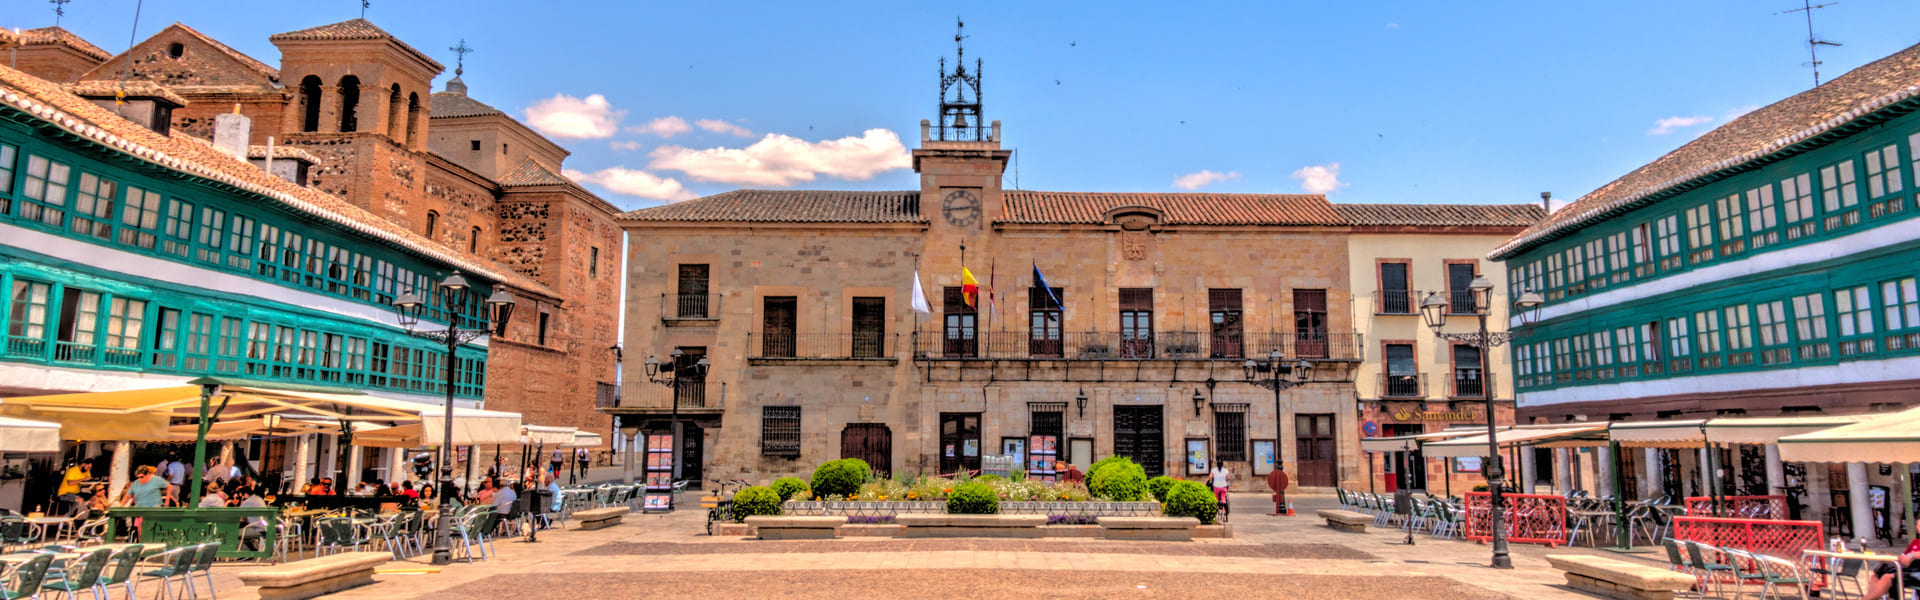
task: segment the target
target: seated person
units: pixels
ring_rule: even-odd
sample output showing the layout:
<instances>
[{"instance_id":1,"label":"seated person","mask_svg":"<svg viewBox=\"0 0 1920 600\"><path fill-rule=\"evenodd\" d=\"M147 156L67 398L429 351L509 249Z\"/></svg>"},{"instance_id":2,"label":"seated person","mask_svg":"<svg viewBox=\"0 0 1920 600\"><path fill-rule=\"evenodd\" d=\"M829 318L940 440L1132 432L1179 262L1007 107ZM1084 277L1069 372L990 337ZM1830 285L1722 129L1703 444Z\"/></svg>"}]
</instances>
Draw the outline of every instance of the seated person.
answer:
<instances>
[{"instance_id":1,"label":"seated person","mask_svg":"<svg viewBox=\"0 0 1920 600\"><path fill-rule=\"evenodd\" d=\"M1880 562L1875 564L1872 576L1862 598L1868 600L1876 600L1884 597L1896 600L1892 594L1894 587L1894 578L1896 571L1894 564L1886 562ZM1910 551L1898 556L1899 569L1904 570L1903 585L1909 594L1920 587L1920 576L1914 572L1914 558L1920 556L1920 552Z\"/></svg>"},{"instance_id":2,"label":"seated person","mask_svg":"<svg viewBox=\"0 0 1920 600\"><path fill-rule=\"evenodd\" d=\"M242 544L259 550L257 542L263 541L266 522L263 517L248 517L246 526L241 530L240 535ZM234 489L233 498L238 501L237 506L248 508L267 508L267 506L258 495L254 494L252 489L244 487Z\"/></svg>"},{"instance_id":3,"label":"seated person","mask_svg":"<svg viewBox=\"0 0 1920 600\"><path fill-rule=\"evenodd\" d=\"M219 507L224 507L227 503L227 496L222 492L221 483L217 482L209 482L207 493L201 498L198 506L202 508Z\"/></svg>"},{"instance_id":4,"label":"seated person","mask_svg":"<svg viewBox=\"0 0 1920 600\"><path fill-rule=\"evenodd\" d=\"M497 514L504 515L510 513L513 505L518 499L518 494L512 485L507 486L501 486L494 493L491 500Z\"/></svg>"}]
</instances>

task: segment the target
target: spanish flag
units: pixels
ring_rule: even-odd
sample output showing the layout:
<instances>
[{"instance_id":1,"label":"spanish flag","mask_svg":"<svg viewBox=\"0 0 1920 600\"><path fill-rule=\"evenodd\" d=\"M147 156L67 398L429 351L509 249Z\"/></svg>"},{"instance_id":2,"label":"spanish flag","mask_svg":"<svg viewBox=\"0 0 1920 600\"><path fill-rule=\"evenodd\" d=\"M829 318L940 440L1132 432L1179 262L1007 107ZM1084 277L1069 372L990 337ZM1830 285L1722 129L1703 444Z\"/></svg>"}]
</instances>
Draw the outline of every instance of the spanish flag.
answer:
<instances>
[{"instance_id":1,"label":"spanish flag","mask_svg":"<svg viewBox=\"0 0 1920 600\"><path fill-rule=\"evenodd\" d=\"M962 273L962 289L964 301L969 308L977 310L977 303L979 292L979 286L977 280L971 272L963 266Z\"/></svg>"}]
</instances>

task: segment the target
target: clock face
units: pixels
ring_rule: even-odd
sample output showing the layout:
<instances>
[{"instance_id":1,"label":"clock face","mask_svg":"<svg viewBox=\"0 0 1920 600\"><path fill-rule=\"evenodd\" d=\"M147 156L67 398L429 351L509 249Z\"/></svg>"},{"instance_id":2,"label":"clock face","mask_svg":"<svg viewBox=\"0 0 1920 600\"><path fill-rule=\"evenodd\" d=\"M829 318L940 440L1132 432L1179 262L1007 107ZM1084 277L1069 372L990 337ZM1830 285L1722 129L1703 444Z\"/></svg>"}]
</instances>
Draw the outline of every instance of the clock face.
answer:
<instances>
[{"instance_id":1,"label":"clock face","mask_svg":"<svg viewBox=\"0 0 1920 600\"><path fill-rule=\"evenodd\" d=\"M958 227L971 227L979 222L981 214L981 202L978 194L971 190L955 190L945 196L942 205L942 213L945 219L950 225Z\"/></svg>"}]
</instances>

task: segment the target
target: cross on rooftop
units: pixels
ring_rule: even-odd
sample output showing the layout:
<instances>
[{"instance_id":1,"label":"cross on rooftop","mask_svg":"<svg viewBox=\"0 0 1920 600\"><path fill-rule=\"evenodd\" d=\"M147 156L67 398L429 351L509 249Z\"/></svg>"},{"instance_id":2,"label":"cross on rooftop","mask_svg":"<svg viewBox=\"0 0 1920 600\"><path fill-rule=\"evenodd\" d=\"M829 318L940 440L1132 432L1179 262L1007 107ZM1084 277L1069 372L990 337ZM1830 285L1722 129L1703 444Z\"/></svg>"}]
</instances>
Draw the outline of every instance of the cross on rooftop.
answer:
<instances>
[{"instance_id":1,"label":"cross on rooftop","mask_svg":"<svg viewBox=\"0 0 1920 600\"><path fill-rule=\"evenodd\" d=\"M456 77L463 74L464 55L476 51L467 45L463 38L457 45L449 48L449 50L455 52L457 55Z\"/></svg>"}]
</instances>

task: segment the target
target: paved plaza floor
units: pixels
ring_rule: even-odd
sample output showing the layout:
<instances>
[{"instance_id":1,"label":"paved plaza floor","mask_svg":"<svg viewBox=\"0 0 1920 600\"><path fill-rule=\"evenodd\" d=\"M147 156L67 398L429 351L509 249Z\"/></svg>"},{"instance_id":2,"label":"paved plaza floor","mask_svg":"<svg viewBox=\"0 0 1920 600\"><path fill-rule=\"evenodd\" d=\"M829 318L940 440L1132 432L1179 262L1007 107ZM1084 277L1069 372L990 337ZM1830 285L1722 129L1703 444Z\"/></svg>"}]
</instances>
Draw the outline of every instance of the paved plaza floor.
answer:
<instances>
[{"instance_id":1,"label":"paved plaza floor","mask_svg":"<svg viewBox=\"0 0 1920 600\"><path fill-rule=\"evenodd\" d=\"M925 597L930 598L1218 598L1521 599L1592 598L1565 588L1563 576L1546 565L1543 556L1553 553L1594 553L1657 565L1657 554L1621 555L1593 549L1513 545L1514 570L1488 569L1489 546L1417 535L1414 546L1404 545L1402 532L1386 529L1358 535L1326 529L1312 511L1334 506L1333 496L1296 497L1296 517L1269 517L1266 495L1236 495L1232 538L1183 542L1125 542L1088 539L1009 540L980 538L917 540L859 538L819 541L768 541L704 535L704 511L629 515L621 526L593 531L546 530L534 544L515 539L497 540L497 555L485 562L456 564L423 574L426 559L391 563L373 584L326 597L344 599L435 598L737 598L756 594L795 598ZM214 570L222 600L255 600L258 596L234 575L250 565L222 565Z\"/></svg>"}]
</instances>

